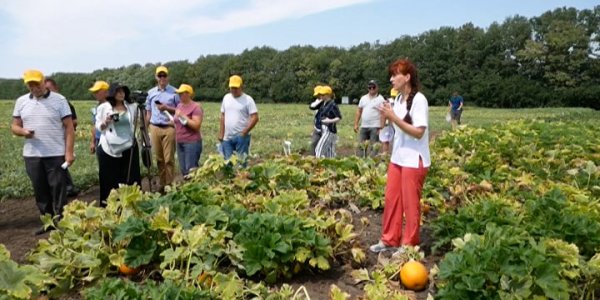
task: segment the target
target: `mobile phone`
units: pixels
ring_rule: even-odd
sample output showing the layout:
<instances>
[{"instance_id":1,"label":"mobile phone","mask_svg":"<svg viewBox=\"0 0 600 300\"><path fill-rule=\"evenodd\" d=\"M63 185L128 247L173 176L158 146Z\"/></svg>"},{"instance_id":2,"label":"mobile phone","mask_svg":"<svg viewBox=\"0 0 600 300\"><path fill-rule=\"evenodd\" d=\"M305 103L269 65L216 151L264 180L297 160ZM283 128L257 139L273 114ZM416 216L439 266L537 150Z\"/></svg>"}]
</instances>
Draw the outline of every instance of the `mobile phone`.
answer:
<instances>
[{"instance_id":1,"label":"mobile phone","mask_svg":"<svg viewBox=\"0 0 600 300\"><path fill-rule=\"evenodd\" d=\"M157 104L162 104L159 100L155 100L154 103Z\"/></svg>"},{"instance_id":2,"label":"mobile phone","mask_svg":"<svg viewBox=\"0 0 600 300\"><path fill-rule=\"evenodd\" d=\"M35 131L33 130L27 130L31 133L29 134L34 134Z\"/></svg>"}]
</instances>

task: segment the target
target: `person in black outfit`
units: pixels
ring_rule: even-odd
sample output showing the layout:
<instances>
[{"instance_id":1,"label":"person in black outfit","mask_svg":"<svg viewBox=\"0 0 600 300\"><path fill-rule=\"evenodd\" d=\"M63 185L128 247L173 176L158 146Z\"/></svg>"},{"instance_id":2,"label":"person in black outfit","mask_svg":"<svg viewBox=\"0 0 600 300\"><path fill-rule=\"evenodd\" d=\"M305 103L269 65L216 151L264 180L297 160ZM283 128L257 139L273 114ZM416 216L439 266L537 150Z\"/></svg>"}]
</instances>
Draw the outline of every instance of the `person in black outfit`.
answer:
<instances>
[{"instance_id":1,"label":"person in black outfit","mask_svg":"<svg viewBox=\"0 0 600 300\"><path fill-rule=\"evenodd\" d=\"M74 184L72 177L69 170L66 170L67 178L66 176L67 182L67 197L74 197L78 195L80 191ZM59 92L59 88L55 80L51 78L45 78L44 83L46 88L51 91L57 93ZM67 100L69 106L71 110L74 130L76 130L77 126L77 116L76 111L73 105Z\"/></svg>"}]
</instances>

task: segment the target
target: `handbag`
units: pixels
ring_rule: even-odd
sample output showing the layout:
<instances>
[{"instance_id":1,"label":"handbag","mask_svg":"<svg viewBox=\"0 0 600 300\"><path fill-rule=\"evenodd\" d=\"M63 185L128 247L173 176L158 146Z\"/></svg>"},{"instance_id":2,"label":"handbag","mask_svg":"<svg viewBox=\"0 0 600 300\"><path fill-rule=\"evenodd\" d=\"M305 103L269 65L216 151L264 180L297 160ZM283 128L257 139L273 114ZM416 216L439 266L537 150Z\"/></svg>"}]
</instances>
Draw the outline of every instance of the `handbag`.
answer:
<instances>
[{"instance_id":1,"label":"handbag","mask_svg":"<svg viewBox=\"0 0 600 300\"><path fill-rule=\"evenodd\" d=\"M112 153L116 154L120 154L125 151L129 149L133 146L133 140L130 138L124 138L117 135L111 127L105 135L109 146Z\"/></svg>"}]
</instances>

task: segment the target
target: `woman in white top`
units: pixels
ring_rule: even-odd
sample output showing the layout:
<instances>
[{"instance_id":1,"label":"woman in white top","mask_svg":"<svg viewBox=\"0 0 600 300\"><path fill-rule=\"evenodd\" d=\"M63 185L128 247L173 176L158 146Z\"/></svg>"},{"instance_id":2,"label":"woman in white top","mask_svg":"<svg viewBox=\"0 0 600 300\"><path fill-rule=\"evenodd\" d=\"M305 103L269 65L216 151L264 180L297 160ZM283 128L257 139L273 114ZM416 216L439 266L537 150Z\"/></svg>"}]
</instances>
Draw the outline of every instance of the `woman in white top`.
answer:
<instances>
[{"instance_id":1,"label":"woman in white top","mask_svg":"<svg viewBox=\"0 0 600 300\"><path fill-rule=\"evenodd\" d=\"M395 61L390 65L389 70L392 85L401 94L397 98L393 107L389 103L385 103L380 109L382 113L393 125L395 130L392 153L387 175L387 183L385 191L385 204L382 227L382 236L378 243L370 247L371 252L379 252L399 248L402 253L404 245L417 246L420 242L419 236L420 224L420 199L423 186L430 164L428 121L428 102L424 95L419 92L419 84L416 67L413 63L405 59Z\"/></svg>"},{"instance_id":2,"label":"woman in white top","mask_svg":"<svg viewBox=\"0 0 600 300\"><path fill-rule=\"evenodd\" d=\"M141 181L139 161L139 152L134 134L135 122L137 114L137 103L130 103L129 96L130 92L128 87L116 83L110 85L107 101L97 106L95 126L101 133L97 150L99 166L100 200L100 206L106 206L106 200L110 193L111 189L118 188L118 184L132 184L136 183L141 186Z\"/></svg>"}]
</instances>

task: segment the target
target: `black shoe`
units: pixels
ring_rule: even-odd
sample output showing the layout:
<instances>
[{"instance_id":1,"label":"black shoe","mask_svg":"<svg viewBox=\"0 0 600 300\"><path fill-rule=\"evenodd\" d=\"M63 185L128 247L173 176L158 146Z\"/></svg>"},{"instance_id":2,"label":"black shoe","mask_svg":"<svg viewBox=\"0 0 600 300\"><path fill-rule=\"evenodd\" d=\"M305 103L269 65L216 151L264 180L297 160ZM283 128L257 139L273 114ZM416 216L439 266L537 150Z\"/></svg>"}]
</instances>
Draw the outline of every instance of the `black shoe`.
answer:
<instances>
[{"instance_id":1,"label":"black shoe","mask_svg":"<svg viewBox=\"0 0 600 300\"><path fill-rule=\"evenodd\" d=\"M73 186L69 186L68 188L67 186L67 196L70 197L74 197L78 195L80 191L79 189Z\"/></svg>"},{"instance_id":2,"label":"black shoe","mask_svg":"<svg viewBox=\"0 0 600 300\"><path fill-rule=\"evenodd\" d=\"M36 231L35 232L36 237L38 235L39 235L49 232L55 229L54 227L48 227L46 230L43 225L41 228Z\"/></svg>"}]
</instances>

